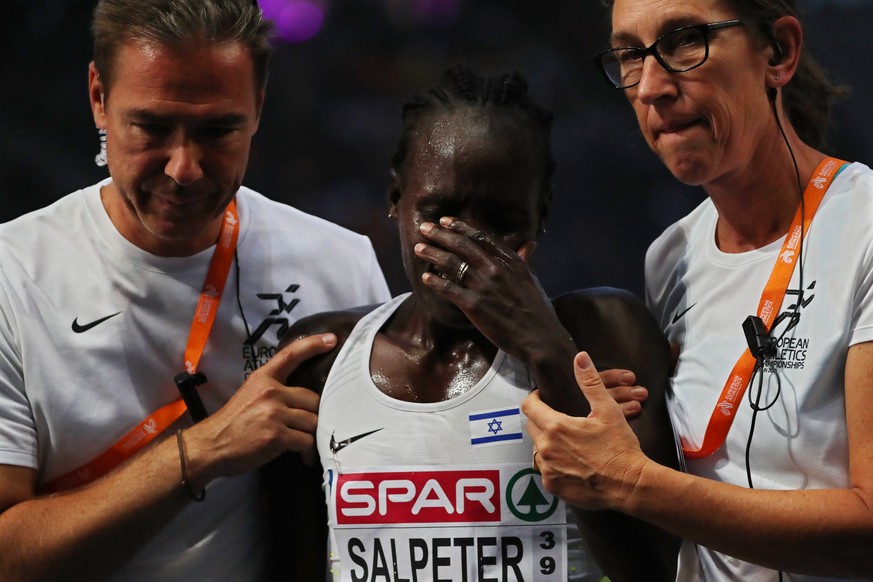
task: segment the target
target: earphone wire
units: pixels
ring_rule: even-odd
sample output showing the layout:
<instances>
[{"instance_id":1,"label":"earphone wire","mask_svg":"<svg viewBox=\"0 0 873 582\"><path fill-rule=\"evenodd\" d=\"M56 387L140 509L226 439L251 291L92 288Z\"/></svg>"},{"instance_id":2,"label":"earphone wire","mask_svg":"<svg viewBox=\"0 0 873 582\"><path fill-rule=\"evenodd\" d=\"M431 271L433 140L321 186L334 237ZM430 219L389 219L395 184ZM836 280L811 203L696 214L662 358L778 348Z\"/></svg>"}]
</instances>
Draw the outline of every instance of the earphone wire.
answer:
<instances>
[{"instance_id":1,"label":"earphone wire","mask_svg":"<svg viewBox=\"0 0 873 582\"><path fill-rule=\"evenodd\" d=\"M803 254L805 230L805 203L802 183L796 158L781 122L776 104L775 97L771 102L777 126L790 155L793 164L800 200L800 235L798 255L798 283L797 298L794 308L794 316L799 317L799 313L803 300L804 287L803 276ZM753 411L745 453L747 480L750 489L754 489L751 472L750 451L758 412L766 410L773 406L777 402L781 392L781 380L778 373L774 372L777 384L776 394L771 402L763 407L759 406L763 390L763 367L767 357L761 354L757 359L750 382L750 387L758 375L758 388L755 403L751 402L751 394L749 394L749 402ZM775 339L771 338L774 346L778 343L792 326L786 326L781 335ZM778 581L783 582L783 572L778 570Z\"/></svg>"},{"instance_id":2,"label":"earphone wire","mask_svg":"<svg viewBox=\"0 0 873 582\"><path fill-rule=\"evenodd\" d=\"M246 332L246 337L247 339L251 337L251 331L244 312L241 300L240 281L240 273L238 253L235 249L234 253L235 267L236 267L235 272L236 296L238 308L244 324Z\"/></svg>"},{"instance_id":3,"label":"earphone wire","mask_svg":"<svg viewBox=\"0 0 873 582\"><path fill-rule=\"evenodd\" d=\"M799 167L795 155L782 125L777 109L775 100L772 100L772 106L777 126L790 155L792 162L796 179L800 201L801 218L800 223L801 228L800 233L800 241L798 253L798 298L795 307L795 312L799 312L800 304L802 303L804 290L803 281L803 257L805 230L805 202L803 192L803 186L799 171Z\"/></svg>"}]
</instances>

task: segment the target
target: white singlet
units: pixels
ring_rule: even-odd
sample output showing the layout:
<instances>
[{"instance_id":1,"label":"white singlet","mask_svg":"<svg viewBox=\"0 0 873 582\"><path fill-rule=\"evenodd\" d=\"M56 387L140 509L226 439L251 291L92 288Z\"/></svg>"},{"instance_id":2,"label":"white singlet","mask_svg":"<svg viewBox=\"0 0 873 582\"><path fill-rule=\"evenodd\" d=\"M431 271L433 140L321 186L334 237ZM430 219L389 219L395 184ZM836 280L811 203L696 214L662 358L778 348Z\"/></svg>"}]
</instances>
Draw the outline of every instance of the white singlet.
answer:
<instances>
[{"instance_id":1,"label":"white singlet","mask_svg":"<svg viewBox=\"0 0 873 582\"><path fill-rule=\"evenodd\" d=\"M433 403L416 403L397 400L383 393L371 380L370 359L375 335L408 295L398 297L365 316L351 333L331 369L320 403L317 443L323 466L331 536L331 568L335 581L416 580L478 580L484 577L501 581L598 580L603 576L590 558L563 503L543 489L539 476L531 470L532 446L519 405L532 388L529 374L523 364L499 351L487 374L470 390L450 400ZM568 561L567 527L572 531Z\"/></svg>"}]
</instances>

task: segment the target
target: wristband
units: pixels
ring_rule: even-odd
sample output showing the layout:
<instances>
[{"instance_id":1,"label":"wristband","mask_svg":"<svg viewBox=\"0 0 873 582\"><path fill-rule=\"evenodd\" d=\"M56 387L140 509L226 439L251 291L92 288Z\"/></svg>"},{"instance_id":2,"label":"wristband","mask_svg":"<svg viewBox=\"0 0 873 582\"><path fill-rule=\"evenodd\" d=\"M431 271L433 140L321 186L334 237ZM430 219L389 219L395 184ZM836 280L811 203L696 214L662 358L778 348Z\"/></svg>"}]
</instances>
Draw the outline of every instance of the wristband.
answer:
<instances>
[{"instance_id":1,"label":"wristband","mask_svg":"<svg viewBox=\"0 0 873 582\"><path fill-rule=\"evenodd\" d=\"M182 429L178 429L176 434L181 466L181 486L188 494L192 499L198 502L202 502L205 498L206 494L205 488L201 489L199 492L195 491L188 479L187 470L187 462L182 435Z\"/></svg>"}]
</instances>

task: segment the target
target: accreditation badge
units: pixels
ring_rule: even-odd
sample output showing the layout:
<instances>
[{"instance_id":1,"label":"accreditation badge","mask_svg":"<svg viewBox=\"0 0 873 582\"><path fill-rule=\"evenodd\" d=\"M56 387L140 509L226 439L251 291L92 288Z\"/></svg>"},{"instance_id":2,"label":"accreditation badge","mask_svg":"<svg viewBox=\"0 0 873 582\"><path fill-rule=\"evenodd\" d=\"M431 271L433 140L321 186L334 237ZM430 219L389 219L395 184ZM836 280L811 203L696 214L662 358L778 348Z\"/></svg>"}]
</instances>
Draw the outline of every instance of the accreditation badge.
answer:
<instances>
[{"instance_id":1,"label":"accreditation badge","mask_svg":"<svg viewBox=\"0 0 873 582\"><path fill-rule=\"evenodd\" d=\"M466 581L491 580L503 582L564 582L567 578L567 512L564 502L543 488L540 475L532 470L529 464L510 464L491 469L483 466L427 466L360 469L339 473L329 469L330 504L329 509L334 548L340 559L342 582L383 582Z\"/></svg>"}]
</instances>

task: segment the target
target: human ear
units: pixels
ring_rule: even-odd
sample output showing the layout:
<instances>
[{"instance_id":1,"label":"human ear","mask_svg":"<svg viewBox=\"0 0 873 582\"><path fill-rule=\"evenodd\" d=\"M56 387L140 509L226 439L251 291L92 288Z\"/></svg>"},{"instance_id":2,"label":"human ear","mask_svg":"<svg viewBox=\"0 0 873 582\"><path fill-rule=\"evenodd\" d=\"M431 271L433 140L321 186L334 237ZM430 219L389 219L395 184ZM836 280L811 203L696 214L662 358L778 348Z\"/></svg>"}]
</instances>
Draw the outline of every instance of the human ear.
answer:
<instances>
[{"instance_id":1,"label":"human ear","mask_svg":"<svg viewBox=\"0 0 873 582\"><path fill-rule=\"evenodd\" d=\"M390 179L388 191L388 205L389 209L388 214L389 219L396 219L397 215L397 206L401 197L401 180L394 168L390 168Z\"/></svg>"},{"instance_id":2,"label":"human ear","mask_svg":"<svg viewBox=\"0 0 873 582\"><path fill-rule=\"evenodd\" d=\"M95 65L92 61L89 66L88 78L89 98L95 123L98 128L105 129L106 123L105 100L105 89Z\"/></svg>"},{"instance_id":3,"label":"human ear","mask_svg":"<svg viewBox=\"0 0 873 582\"><path fill-rule=\"evenodd\" d=\"M767 66L767 73L766 84L768 88L773 89L781 88L791 80L797 69L802 52L803 40L802 28L798 20L792 16L783 16L774 21L770 34L770 42L767 49L770 53Z\"/></svg>"}]
</instances>

